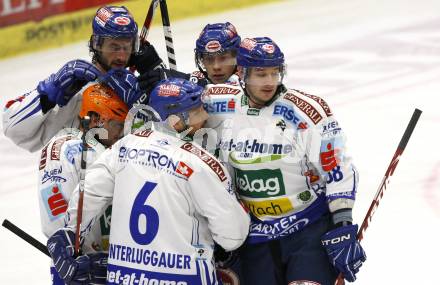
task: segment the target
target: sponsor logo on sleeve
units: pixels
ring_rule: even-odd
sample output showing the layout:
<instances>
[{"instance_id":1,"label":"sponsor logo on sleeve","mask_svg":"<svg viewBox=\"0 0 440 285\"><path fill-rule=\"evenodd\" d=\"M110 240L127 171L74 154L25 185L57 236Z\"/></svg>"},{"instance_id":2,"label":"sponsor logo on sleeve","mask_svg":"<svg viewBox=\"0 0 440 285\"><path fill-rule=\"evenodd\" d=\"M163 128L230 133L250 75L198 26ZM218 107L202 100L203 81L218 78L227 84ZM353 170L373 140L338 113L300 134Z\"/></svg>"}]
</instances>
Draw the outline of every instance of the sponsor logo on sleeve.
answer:
<instances>
[{"instance_id":1,"label":"sponsor logo on sleeve","mask_svg":"<svg viewBox=\"0 0 440 285\"><path fill-rule=\"evenodd\" d=\"M73 136L66 136L58 139L53 142L51 150L51 160L60 160L60 153L62 145L67 141L73 138L71 137Z\"/></svg>"},{"instance_id":2,"label":"sponsor logo on sleeve","mask_svg":"<svg viewBox=\"0 0 440 285\"><path fill-rule=\"evenodd\" d=\"M315 95L308 94L302 91L296 90L294 90L312 99L318 103L323 109L326 115L329 116L333 115L333 114L330 108L326 102L321 98Z\"/></svg>"},{"instance_id":3,"label":"sponsor logo on sleeve","mask_svg":"<svg viewBox=\"0 0 440 285\"><path fill-rule=\"evenodd\" d=\"M315 124L319 123L322 119L322 117L320 113L310 104L297 96L291 93L288 93L284 95L284 99L290 101L294 104L307 115L314 124Z\"/></svg>"},{"instance_id":4,"label":"sponsor logo on sleeve","mask_svg":"<svg viewBox=\"0 0 440 285\"><path fill-rule=\"evenodd\" d=\"M52 182L66 182L67 180L63 177L61 176L62 172L62 166L58 167L60 168L57 168L49 170L44 170L44 173L42 177L41 182L43 184L49 181Z\"/></svg>"},{"instance_id":5,"label":"sponsor logo on sleeve","mask_svg":"<svg viewBox=\"0 0 440 285\"><path fill-rule=\"evenodd\" d=\"M39 167L39 170L41 170L45 168L46 167L47 157L47 151L48 145L46 145L42 150L41 155Z\"/></svg>"},{"instance_id":6,"label":"sponsor logo on sleeve","mask_svg":"<svg viewBox=\"0 0 440 285\"><path fill-rule=\"evenodd\" d=\"M227 178L226 174L223 169L219 161L209 154L203 150L188 142L181 146L182 149L193 154L203 161L210 168L215 172L218 177L222 182L226 180Z\"/></svg>"},{"instance_id":7,"label":"sponsor logo on sleeve","mask_svg":"<svg viewBox=\"0 0 440 285\"><path fill-rule=\"evenodd\" d=\"M153 131L149 130L145 130L138 132L134 133L134 135L141 137L145 137L146 138L150 136Z\"/></svg>"},{"instance_id":8,"label":"sponsor logo on sleeve","mask_svg":"<svg viewBox=\"0 0 440 285\"><path fill-rule=\"evenodd\" d=\"M75 162L75 157L81 154L82 148L82 142L80 141L76 142L78 143L68 145L65 150L64 153L67 160L72 164L76 163Z\"/></svg>"},{"instance_id":9,"label":"sponsor logo on sleeve","mask_svg":"<svg viewBox=\"0 0 440 285\"><path fill-rule=\"evenodd\" d=\"M332 144L327 142L326 149L323 149L320 154L321 163L323 170L327 172L330 171L338 165L335 155L335 151Z\"/></svg>"},{"instance_id":10,"label":"sponsor logo on sleeve","mask_svg":"<svg viewBox=\"0 0 440 285\"><path fill-rule=\"evenodd\" d=\"M233 88L226 86L213 86L208 89L207 92L208 95L236 95L240 93L242 91L238 88Z\"/></svg>"},{"instance_id":11,"label":"sponsor logo on sleeve","mask_svg":"<svg viewBox=\"0 0 440 285\"><path fill-rule=\"evenodd\" d=\"M56 184L41 190L41 197L47 213L50 220L52 221L59 218L63 216L66 211L68 207L68 203L60 190L61 186L62 185Z\"/></svg>"}]
</instances>

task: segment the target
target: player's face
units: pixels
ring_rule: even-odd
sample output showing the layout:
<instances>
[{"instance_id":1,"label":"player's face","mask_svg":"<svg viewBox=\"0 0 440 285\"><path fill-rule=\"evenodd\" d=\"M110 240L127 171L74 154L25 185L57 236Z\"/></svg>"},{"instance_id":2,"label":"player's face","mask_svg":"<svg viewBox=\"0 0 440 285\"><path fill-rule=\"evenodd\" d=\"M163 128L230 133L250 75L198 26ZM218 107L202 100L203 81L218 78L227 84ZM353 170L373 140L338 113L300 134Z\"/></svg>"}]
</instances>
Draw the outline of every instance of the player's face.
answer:
<instances>
[{"instance_id":1,"label":"player's face","mask_svg":"<svg viewBox=\"0 0 440 285\"><path fill-rule=\"evenodd\" d=\"M246 86L246 90L248 94L253 101L258 104L263 105L272 99L276 92L277 88L281 80L280 67L265 67L263 68L250 68L247 75L245 79ZM243 74L240 75L243 76Z\"/></svg>"},{"instance_id":2,"label":"player's face","mask_svg":"<svg viewBox=\"0 0 440 285\"><path fill-rule=\"evenodd\" d=\"M206 54L202 56L202 62L210 80L214 83L217 84L225 83L234 72L236 65L236 58L230 50L226 52L212 55Z\"/></svg>"},{"instance_id":3,"label":"player's face","mask_svg":"<svg viewBox=\"0 0 440 285\"><path fill-rule=\"evenodd\" d=\"M133 50L133 40L130 38L104 38L103 42L99 50L101 53L101 58L104 64L105 65L112 68L125 68L127 65L131 54Z\"/></svg>"}]
</instances>

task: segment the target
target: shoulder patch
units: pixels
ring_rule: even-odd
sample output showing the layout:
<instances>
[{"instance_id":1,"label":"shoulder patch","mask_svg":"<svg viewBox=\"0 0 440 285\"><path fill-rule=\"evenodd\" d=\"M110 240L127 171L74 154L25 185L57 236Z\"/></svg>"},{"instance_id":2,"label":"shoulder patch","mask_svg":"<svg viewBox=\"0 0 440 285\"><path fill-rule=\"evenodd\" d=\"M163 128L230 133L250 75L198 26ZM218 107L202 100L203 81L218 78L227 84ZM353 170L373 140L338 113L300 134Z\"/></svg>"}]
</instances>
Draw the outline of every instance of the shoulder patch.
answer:
<instances>
[{"instance_id":1,"label":"shoulder patch","mask_svg":"<svg viewBox=\"0 0 440 285\"><path fill-rule=\"evenodd\" d=\"M190 77L194 77L198 79L204 79L205 77L203 73L199 71L195 71L191 73L190 76Z\"/></svg>"},{"instance_id":2,"label":"shoulder patch","mask_svg":"<svg viewBox=\"0 0 440 285\"><path fill-rule=\"evenodd\" d=\"M301 110L312 120L314 124L318 124L322 119L322 115L316 110L317 109L304 100L303 100L297 96L291 93L286 93L283 98L293 103L294 104Z\"/></svg>"},{"instance_id":3,"label":"shoulder patch","mask_svg":"<svg viewBox=\"0 0 440 285\"><path fill-rule=\"evenodd\" d=\"M198 157L200 159L214 171L218 177L222 182L226 180L227 178L226 174L223 169L222 165L213 157L209 154L203 150L197 147L191 143L187 142L188 143L184 143L181 147L182 149L191 153Z\"/></svg>"},{"instance_id":4,"label":"shoulder patch","mask_svg":"<svg viewBox=\"0 0 440 285\"><path fill-rule=\"evenodd\" d=\"M41 170L45 168L46 167L47 155L47 151L48 145L47 145L42 149L41 154L39 168L39 170Z\"/></svg>"},{"instance_id":5,"label":"shoulder patch","mask_svg":"<svg viewBox=\"0 0 440 285\"><path fill-rule=\"evenodd\" d=\"M209 87L207 91L207 94L212 95L236 95L240 93L242 91L238 88L235 88L227 86L211 86L213 87Z\"/></svg>"},{"instance_id":6,"label":"shoulder patch","mask_svg":"<svg viewBox=\"0 0 440 285\"><path fill-rule=\"evenodd\" d=\"M65 142L73 138L72 137L71 135L67 135L69 136L64 136L54 141L52 145L51 152L51 160L60 160L60 152L61 148L64 143Z\"/></svg>"},{"instance_id":7,"label":"shoulder patch","mask_svg":"<svg viewBox=\"0 0 440 285\"><path fill-rule=\"evenodd\" d=\"M150 136L153 132L152 130L145 130L138 132L134 133L134 135L141 137L145 137L146 138Z\"/></svg>"},{"instance_id":8,"label":"shoulder patch","mask_svg":"<svg viewBox=\"0 0 440 285\"><path fill-rule=\"evenodd\" d=\"M294 89L297 92L301 93L301 94L310 98L317 102L323 109L326 115L328 116L332 116L333 114L330 108L326 102L322 98L318 96L305 93L305 92Z\"/></svg>"}]
</instances>

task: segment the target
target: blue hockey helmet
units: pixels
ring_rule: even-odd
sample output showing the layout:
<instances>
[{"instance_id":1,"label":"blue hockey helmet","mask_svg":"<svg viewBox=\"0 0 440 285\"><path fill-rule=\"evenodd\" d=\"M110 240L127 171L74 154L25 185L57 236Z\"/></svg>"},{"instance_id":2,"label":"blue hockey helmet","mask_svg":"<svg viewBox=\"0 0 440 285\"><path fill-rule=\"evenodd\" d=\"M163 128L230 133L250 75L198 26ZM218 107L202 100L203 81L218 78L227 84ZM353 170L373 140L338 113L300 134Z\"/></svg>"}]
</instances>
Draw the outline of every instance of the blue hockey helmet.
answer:
<instances>
[{"instance_id":1,"label":"blue hockey helmet","mask_svg":"<svg viewBox=\"0 0 440 285\"><path fill-rule=\"evenodd\" d=\"M237 57L237 65L245 68L252 67L274 67L278 66L283 67L284 65L284 55L278 46L274 41L267 37L258 37L254 38L247 38L242 41L238 50Z\"/></svg>"},{"instance_id":2,"label":"blue hockey helmet","mask_svg":"<svg viewBox=\"0 0 440 285\"><path fill-rule=\"evenodd\" d=\"M228 22L224 23L207 24L204 28L196 41L195 58L196 65L203 73L202 55L213 55L222 53L227 51L231 51L236 52L240 44L241 39L236 30L235 26Z\"/></svg>"},{"instance_id":3,"label":"blue hockey helmet","mask_svg":"<svg viewBox=\"0 0 440 285\"><path fill-rule=\"evenodd\" d=\"M183 114L192 109L202 105L201 99L204 89L203 87L184 79L178 78L169 78L159 82L150 94L149 105L158 113L163 121L173 114Z\"/></svg>"},{"instance_id":4,"label":"blue hockey helmet","mask_svg":"<svg viewBox=\"0 0 440 285\"><path fill-rule=\"evenodd\" d=\"M137 51L139 46L138 31L138 27L133 17L126 7L122 6L103 6L98 9L92 23L93 33L91 41L91 48L96 51L101 44L103 38L129 38L133 39L133 51Z\"/></svg>"},{"instance_id":5,"label":"blue hockey helmet","mask_svg":"<svg viewBox=\"0 0 440 285\"><path fill-rule=\"evenodd\" d=\"M196 55L206 54L213 53L219 53L230 50L237 50L239 46L241 39L237 32L235 27L231 23L227 22L224 23L207 24L204 28L196 41L196 46L195 51Z\"/></svg>"}]
</instances>

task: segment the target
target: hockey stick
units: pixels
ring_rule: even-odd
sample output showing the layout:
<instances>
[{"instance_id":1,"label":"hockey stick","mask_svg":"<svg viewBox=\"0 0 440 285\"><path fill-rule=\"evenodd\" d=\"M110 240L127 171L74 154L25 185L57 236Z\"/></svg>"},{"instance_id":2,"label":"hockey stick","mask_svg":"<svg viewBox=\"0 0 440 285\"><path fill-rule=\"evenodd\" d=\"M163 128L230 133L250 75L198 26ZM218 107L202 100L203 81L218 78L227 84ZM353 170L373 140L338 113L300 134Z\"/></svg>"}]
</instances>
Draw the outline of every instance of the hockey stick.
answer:
<instances>
[{"instance_id":1,"label":"hockey stick","mask_svg":"<svg viewBox=\"0 0 440 285\"><path fill-rule=\"evenodd\" d=\"M160 0L160 7L163 27L165 39L168 58L169 66L170 64L170 69L175 70L177 70L175 54L173 43L172 35L170 27L170 22L166 0Z\"/></svg>"},{"instance_id":2,"label":"hockey stick","mask_svg":"<svg viewBox=\"0 0 440 285\"><path fill-rule=\"evenodd\" d=\"M160 0L152 0L150 4L149 9L146 16L140 35L140 39L141 43L144 43L145 42L149 32L152 22L154 14L155 11L158 5Z\"/></svg>"},{"instance_id":3,"label":"hockey stick","mask_svg":"<svg viewBox=\"0 0 440 285\"><path fill-rule=\"evenodd\" d=\"M22 230L11 222L6 219L2 222L2 226L9 230L39 250L46 255L50 257L51 257L46 246L42 243L31 236Z\"/></svg>"},{"instance_id":4,"label":"hockey stick","mask_svg":"<svg viewBox=\"0 0 440 285\"><path fill-rule=\"evenodd\" d=\"M75 236L75 252L78 257L80 254L80 230L82 219L83 202L84 194L85 175L87 164L87 150L88 148L86 139L86 135L89 130L90 118L91 117L85 116L81 121L83 127L83 131L81 139L82 140L81 163L80 173L79 188L79 193L77 213L76 235Z\"/></svg>"},{"instance_id":5,"label":"hockey stick","mask_svg":"<svg viewBox=\"0 0 440 285\"><path fill-rule=\"evenodd\" d=\"M373 215L378 207L380 199L382 199L386 186L389 182L390 177L393 175L402 154L409 140L422 112L422 111L416 108L405 131L396 150L392 159L388 166L387 170L385 174L373 200L366 214L362 224L358 231L357 238L359 242L364 238L364 234L368 227ZM337 285L341 285L345 284L344 279L341 273L340 273L335 283Z\"/></svg>"},{"instance_id":6,"label":"hockey stick","mask_svg":"<svg viewBox=\"0 0 440 285\"><path fill-rule=\"evenodd\" d=\"M146 17L143 24L139 38L141 44L147 41L147 37L152 23L154 14L160 0L152 0L149 7ZM135 72L136 68L135 66L131 66L130 69L131 72Z\"/></svg>"}]
</instances>

